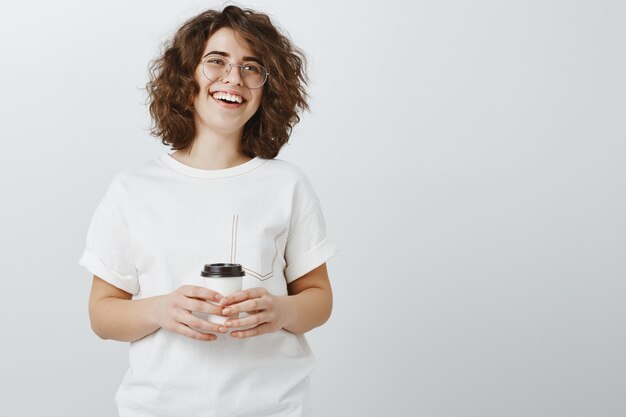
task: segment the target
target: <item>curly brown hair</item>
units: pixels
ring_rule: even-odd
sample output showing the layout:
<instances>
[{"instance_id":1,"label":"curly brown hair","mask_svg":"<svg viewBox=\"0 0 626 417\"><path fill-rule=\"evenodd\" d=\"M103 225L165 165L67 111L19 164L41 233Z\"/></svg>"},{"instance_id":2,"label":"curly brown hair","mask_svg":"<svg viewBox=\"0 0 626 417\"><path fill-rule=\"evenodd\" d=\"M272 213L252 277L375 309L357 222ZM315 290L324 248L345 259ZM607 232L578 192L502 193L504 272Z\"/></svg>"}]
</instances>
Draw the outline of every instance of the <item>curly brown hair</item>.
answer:
<instances>
[{"instance_id":1,"label":"curly brown hair","mask_svg":"<svg viewBox=\"0 0 626 417\"><path fill-rule=\"evenodd\" d=\"M288 142L293 126L300 121L299 112L310 109L307 102L308 95L305 88L309 84L306 72L306 59L302 51L277 29L268 15L230 5L221 10L207 10L188 20L177 30L173 38L164 43L161 55L149 64L150 80L147 84L149 110L153 123L149 132L174 150L184 149L193 142L196 132L192 102L201 89L193 77L209 37L219 29L226 27L235 31L246 40L255 54L260 58L270 75L263 87L263 95L259 109L245 125L241 142L241 151L249 157L275 158L284 144Z\"/></svg>"}]
</instances>

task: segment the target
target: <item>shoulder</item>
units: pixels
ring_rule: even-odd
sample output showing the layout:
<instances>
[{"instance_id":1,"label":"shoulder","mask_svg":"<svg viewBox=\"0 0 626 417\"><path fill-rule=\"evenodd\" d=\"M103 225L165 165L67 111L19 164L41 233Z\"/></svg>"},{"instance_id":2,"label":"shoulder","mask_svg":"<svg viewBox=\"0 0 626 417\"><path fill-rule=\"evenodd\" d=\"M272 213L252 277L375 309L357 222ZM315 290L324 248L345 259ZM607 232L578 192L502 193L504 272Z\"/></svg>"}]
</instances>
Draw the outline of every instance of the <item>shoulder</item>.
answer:
<instances>
[{"instance_id":1,"label":"shoulder","mask_svg":"<svg viewBox=\"0 0 626 417\"><path fill-rule=\"evenodd\" d=\"M280 170L284 172L288 172L297 173L301 171L299 167L292 163L286 160L277 158L271 159L265 159L265 166L272 169L276 170Z\"/></svg>"},{"instance_id":2,"label":"shoulder","mask_svg":"<svg viewBox=\"0 0 626 417\"><path fill-rule=\"evenodd\" d=\"M104 198L110 204L122 204L126 203L140 190L145 189L147 183L153 182L158 176L158 165L155 159L145 162L117 171L110 179L107 186Z\"/></svg>"},{"instance_id":3,"label":"shoulder","mask_svg":"<svg viewBox=\"0 0 626 417\"><path fill-rule=\"evenodd\" d=\"M290 182L297 183L304 183L308 185L308 179L306 173L298 166L291 162L281 159L273 158L275 159L267 159L264 165L267 171L280 175L281 178Z\"/></svg>"},{"instance_id":4,"label":"shoulder","mask_svg":"<svg viewBox=\"0 0 626 417\"><path fill-rule=\"evenodd\" d=\"M127 189L146 181L157 178L162 170L162 166L158 162L158 158L153 159L121 170L114 175L111 181L111 185L120 189Z\"/></svg>"},{"instance_id":5,"label":"shoulder","mask_svg":"<svg viewBox=\"0 0 626 417\"><path fill-rule=\"evenodd\" d=\"M285 186L284 190L288 190L289 200L292 204L293 210L301 215L315 206L319 203L319 199L315 190L312 184L304 170L298 166L290 162L279 159L268 160L269 164L264 164L276 174L275 178L279 178L279 181Z\"/></svg>"}]
</instances>

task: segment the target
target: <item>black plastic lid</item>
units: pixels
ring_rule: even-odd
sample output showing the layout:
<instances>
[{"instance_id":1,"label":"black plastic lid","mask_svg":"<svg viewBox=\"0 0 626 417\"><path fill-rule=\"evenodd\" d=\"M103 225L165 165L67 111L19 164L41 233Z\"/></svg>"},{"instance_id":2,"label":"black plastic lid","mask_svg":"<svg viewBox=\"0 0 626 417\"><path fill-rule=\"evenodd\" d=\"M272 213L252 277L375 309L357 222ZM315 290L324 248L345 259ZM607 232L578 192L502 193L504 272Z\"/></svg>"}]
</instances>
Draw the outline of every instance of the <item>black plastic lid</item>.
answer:
<instances>
[{"instance_id":1,"label":"black plastic lid","mask_svg":"<svg viewBox=\"0 0 626 417\"><path fill-rule=\"evenodd\" d=\"M242 270L242 266L240 264L224 263L205 264L203 271L201 271L201 276L206 277L238 277L245 276L245 272Z\"/></svg>"}]
</instances>

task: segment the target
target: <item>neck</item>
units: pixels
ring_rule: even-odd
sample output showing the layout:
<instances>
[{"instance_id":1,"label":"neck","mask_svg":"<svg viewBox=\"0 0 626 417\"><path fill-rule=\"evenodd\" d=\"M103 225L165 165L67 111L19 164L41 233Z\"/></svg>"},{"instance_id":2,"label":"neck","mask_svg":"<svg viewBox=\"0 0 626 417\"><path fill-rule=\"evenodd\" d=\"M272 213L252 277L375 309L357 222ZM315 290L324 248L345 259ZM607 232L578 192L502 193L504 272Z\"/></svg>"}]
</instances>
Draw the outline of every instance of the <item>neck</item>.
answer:
<instances>
[{"instance_id":1,"label":"neck","mask_svg":"<svg viewBox=\"0 0 626 417\"><path fill-rule=\"evenodd\" d=\"M196 135L191 145L184 149L176 151L172 156L184 163L195 168L206 169L224 169L237 166L252 159L246 155L241 151L240 146L243 129L227 134L215 132L205 128Z\"/></svg>"}]
</instances>

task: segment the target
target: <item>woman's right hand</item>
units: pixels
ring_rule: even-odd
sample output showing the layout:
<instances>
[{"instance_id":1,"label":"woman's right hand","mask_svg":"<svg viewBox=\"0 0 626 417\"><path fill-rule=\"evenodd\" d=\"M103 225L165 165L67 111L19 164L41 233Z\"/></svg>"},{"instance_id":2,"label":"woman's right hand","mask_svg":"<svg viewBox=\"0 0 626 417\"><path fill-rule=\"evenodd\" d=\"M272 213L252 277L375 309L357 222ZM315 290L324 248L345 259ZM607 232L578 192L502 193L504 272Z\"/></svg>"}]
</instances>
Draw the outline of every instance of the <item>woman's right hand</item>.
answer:
<instances>
[{"instance_id":1,"label":"woman's right hand","mask_svg":"<svg viewBox=\"0 0 626 417\"><path fill-rule=\"evenodd\" d=\"M204 333L198 331L191 328L201 329L207 331L218 333L220 325L194 316L191 312L194 311L221 315L222 306L211 304L206 300L218 301L222 298L221 294L201 286L187 285L183 285L171 293L160 296L156 296L153 306L153 316L158 325L162 328L195 339L207 341L212 341L217 339L216 335Z\"/></svg>"}]
</instances>

